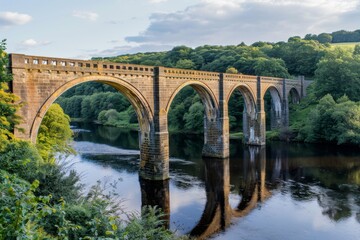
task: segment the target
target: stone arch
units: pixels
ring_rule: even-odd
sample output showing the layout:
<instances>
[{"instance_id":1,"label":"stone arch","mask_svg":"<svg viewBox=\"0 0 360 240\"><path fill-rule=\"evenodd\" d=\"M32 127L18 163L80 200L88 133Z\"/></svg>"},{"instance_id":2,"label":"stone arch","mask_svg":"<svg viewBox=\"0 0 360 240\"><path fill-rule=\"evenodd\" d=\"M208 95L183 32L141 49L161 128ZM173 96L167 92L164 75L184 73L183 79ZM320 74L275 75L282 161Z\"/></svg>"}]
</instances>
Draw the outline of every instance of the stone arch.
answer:
<instances>
[{"instance_id":1,"label":"stone arch","mask_svg":"<svg viewBox=\"0 0 360 240\"><path fill-rule=\"evenodd\" d=\"M177 94L184 88L187 86L190 86L199 94L202 101L205 107L205 112L207 119L211 119L217 116L218 110L218 103L216 100L215 94L213 92L207 85L201 82L195 81L188 81L179 86L172 94L169 99L165 109L167 115L169 111L172 103Z\"/></svg>"},{"instance_id":2,"label":"stone arch","mask_svg":"<svg viewBox=\"0 0 360 240\"><path fill-rule=\"evenodd\" d=\"M254 120L257 111L256 107L255 96L256 96L248 85L244 84L238 84L232 88L229 93L226 99L226 102L229 103L230 98L235 91L238 90L240 91L244 99L245 103L245 112L247 112Z\"/></svg>"},{"instance_id":3,"label":"stone arch","mask_svg":"<svg viewBox=\"0 0 360 240\"><path fill-rule=\"evenodd\" d=\"M255 141L257 141L255 135L255 130L257 122L257 115L258 111L257 106L255 100L256 99L254 94L251 88L247 85L242 83L234 86L229 93L226 99L226 103L225 106L227 110L228 106L231 95L237 90L240 91L244 99L245 104L244 105L243 117L242 121L243 123L243 128L244 142L247 143L252 143ZM228 110L225 111L229 116Z\"/></svg>"},{"instance_id":4,"label":"stone arch","mask_svg":"<svg viewBox=\"0 0 360 240\"><path fill-rule=\"evenodd\" d=\"M262 95L262 99L264 99L266 92L269 91L271 96L272 102L274 109L275 113L276 111L276 116L281 116L282 108L282 101L280 93L276 87L277 86L271 85L265 89Z\"/></svg>"},{"instance_id":5,"label":"stone arch","mask_svg":"<svg viewBox=\"0 0 360 240\"><path fill-rule=\"evenodd\" d=\"M296 104L300 102L300 98L301 98L299 93L297 89L293 87L293 88L290 89L287 93L287 98L290 102L291 100L291 103L296 103Z\"/></svg>"},{"instance_id":6,"label":"stone arch","mask_svg":"<svg viewBox=\"0 0 360 240\"><path fill-rule=\"evenodd\" d=\"M265 96L265 95L269 90L269 92L271 96L271 101L270 120L270 125L271 129L279 129L283 124L283 115L287 109L284 109L283 103L280 92L278 90L275 85L269 85L264 91L262 95L262 100L264 100Z\"/></svg>"},{"instance_id":7,"label":"stone arch","mask_svg":"<svg viewBox=\"0 0 360 240\"><path fill-rule=\"evenodd\" d=\"M55 100L62 94L67 90L79 84L87 82L100 82L109 85L113 87L125 96L130 102L134 108L137 115L141 133L149 133L152 125L153 114L149 105L146 100L141 93L137 91L135 87L123 80L119 78L112 77L106 76L87 76L85 77L76 78L67 82L54 91L46 100L39 109L33 122L30 131L30 138L33 143L36 143L36 139L41 122L48 109Z\"/></svg>"},{"instance_id":8,"label":"stone arch","mask_svg":"<svg viewBox=\"0 0 360 240\"><path fill-rule=\"evenodd\" d=\"M169 111L172 102L176 95L186 86L190 86L199 94L202 101L205 107L204 120L204 143L202 151L203 156L214 157L220 157L228 153L224 150L224 143L221 138L223 134L220 121L219 102L218 104L216 96L213 92L207 85L201 82L197 81L187 81L176 88L171 95L167 103L165 110L167 115Z\"/></svg>"}]
</instances>

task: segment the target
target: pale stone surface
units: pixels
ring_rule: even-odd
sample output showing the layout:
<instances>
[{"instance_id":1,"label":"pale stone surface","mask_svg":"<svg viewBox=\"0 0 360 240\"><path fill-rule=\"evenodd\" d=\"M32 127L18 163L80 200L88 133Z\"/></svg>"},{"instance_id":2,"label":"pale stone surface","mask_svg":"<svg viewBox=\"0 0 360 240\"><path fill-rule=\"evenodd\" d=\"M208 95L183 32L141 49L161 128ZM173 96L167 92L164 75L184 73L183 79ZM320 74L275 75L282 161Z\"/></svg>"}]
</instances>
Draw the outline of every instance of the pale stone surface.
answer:
<instances>
[{"instance_id":1,"label":"pale stone surface","mask_svg":"<svg viewBox=\"0 0 360 240\"><path fill-rule=\"evenodd\" d=\"M186 86L191 85L199 94L205 107L204 135L205 139L203 155L209 157L225 158L229 156L229 131L228 102L232 93L236 90L240 91L245 99L246 109L244 113L244 134L246 143L252 145L265 145L265 127L264 96L269 89L274 99L274 127L288 126L288 98L290 91L297 94L297 101L306 94L306 87L311 83L302 77L297 80L289 80L277 78L189 70L97 61L90 61L10 54L10 67L13 74L12 91L22 99L24 106L20 111L23 121L20 127L24 129L23 132L15 131L17 137L35 142L38 130L43 117L50 106L61 94L75 85L91 81L96 81L111 85L128 98L137 113L140 126L140 174L143 178L155 180L165 179L169 178L169 144L167 115L172 101L178 92Z\"/></svg>"}]
</instances>

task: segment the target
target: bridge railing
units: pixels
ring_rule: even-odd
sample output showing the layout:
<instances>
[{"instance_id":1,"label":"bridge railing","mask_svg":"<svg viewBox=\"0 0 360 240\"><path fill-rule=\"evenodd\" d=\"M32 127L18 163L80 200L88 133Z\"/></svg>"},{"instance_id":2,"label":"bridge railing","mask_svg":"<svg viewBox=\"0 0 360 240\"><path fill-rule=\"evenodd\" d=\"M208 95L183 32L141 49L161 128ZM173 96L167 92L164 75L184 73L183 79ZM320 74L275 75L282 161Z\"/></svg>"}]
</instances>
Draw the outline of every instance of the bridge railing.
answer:
<instances>
[{"instance_id":1,"label":"bridge railing","mask_svg":"<svg viewBox=\"0 0 360 240\"><path fill-rule=\"evenodd\" d=\"M250 75L238 74L234 74L224 73L224 77L226 80L235 81L255 81L257 80L257 76Z\"/></svg>"},{"instance_id":2,"label":"bridge railing","mask_svg":"<svg viewBox=\"0 0 360 240\"><path fill-rule=\"evenodd\" d=\"M185 78L197 80L205 80L203 79L210 80L219 80L220 74L221 73L215 72L204 71L194 70L181 69L173 68L164 68L164 73L166 77L173 78Z\"/></svg>"},{"instance_id":3,"label":"bridge railing","mask_svg":"<svg viewBox=\"0 0 360 240\"><path fill-rule=\"evenodd\" d=\"M12 67L20 67L29 69L50 70L74 71L93 72L108 72L112 73L117 72L117 73L121 72L125 73L153 75L154 70L153 66L140 65L109 62L98 61L90 60L78 60L61 58L57 58L36 56L23 55L17 54L11 54Z\"/></svg>"},{"instance_id":4,"label":"bridge railing","mask_svg":"<svg viewBox=\"0 0 360 240\"><path fill-rule=\"evenodd\" d=\"M40 70L71 71L78 72L103 72L113 74L124 74L137 75L154 76L154 66L120 63L92 60L80 60L61 58L34 56L19 54L10 54L11 62L13 68L20 68ZM219 80L221 73L215 72L182 69L162 67L164 76L170 78L184 78L196 80ZM241 74L233 74L223 73L225 79L232 81L252 81L257 80L257 76ZM278 83L284 80L281 78L261 76L261 81ZM296 85L300 83L300 79L287 79L287 84ZM309 85L313 81L304 80L305 84Z\"/></svg>"}]
</instances>

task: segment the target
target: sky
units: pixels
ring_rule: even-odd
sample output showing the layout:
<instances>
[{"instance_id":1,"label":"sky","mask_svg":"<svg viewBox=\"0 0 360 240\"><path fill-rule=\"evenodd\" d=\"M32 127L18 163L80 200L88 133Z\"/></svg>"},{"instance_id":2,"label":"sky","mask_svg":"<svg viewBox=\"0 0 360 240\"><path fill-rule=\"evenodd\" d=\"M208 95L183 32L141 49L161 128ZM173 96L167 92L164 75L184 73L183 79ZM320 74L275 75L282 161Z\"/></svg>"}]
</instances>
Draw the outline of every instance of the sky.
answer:
<instances>
[{"instance_id":1,"label":"sky","mask_svg":"<svg viewBox=\"0 0 360 240\"><path fill-rule=\"evenodd\" d=\"M347 30L352 31L360 28L360 0L101 0L0 0L0 39L7 39L7 52L12 53L18 53L31 55L68 58L87 59L94 57L116 56L123 54L142 52L171 50L174 46L183 45L194 47L205 45L236 45L242 42L249 44L258 41L267 41L272 42L285 41L292 36L304 36L308 33L318 34L324 32L333 32L339 30Z\"/></svg>"}]
</instances>

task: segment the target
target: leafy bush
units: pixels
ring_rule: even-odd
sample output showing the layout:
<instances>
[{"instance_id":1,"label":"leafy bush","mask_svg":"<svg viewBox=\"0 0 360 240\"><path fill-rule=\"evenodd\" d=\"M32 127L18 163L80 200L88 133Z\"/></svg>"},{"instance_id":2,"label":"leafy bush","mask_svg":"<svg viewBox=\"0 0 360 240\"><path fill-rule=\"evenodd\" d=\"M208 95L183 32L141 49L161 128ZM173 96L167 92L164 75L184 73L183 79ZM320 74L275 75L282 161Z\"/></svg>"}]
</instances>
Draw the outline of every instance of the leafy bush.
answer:
<instances>
[{"instance_id":1,"label":"leafy bush","mask_svg":"<svg viewBox=\"0 0 360 240\"><path fill-rule=\"evenodd\" d=\"M306 142L318 142L327 141L339 144L360 144L360 102L355 102L351 101L345 96L341 97L336 102L331 95L328 94L321 98L317 106L311 111L309 116L306 121L305 126L300 131L300 135Z\"/></svg>"},{"instance_id":2,"label":"leafy bush","mask_svg":"<svg viewBox=\"0 0 360 240\"><path fill-rule=\"evenodd\" d=\"M55 155L59 153L74 153L74 151L70 144L72 140L72 131L70 128L70 118L63 111L59 104L52 104L43 119L40 127L38 132L37 141L37 147L40 154L45 162L55 164Z\"/></svg>"},{"instance_id":3,"label":"leafy bush","mask_svg":"<svg viewBox=\"0 0 360 240\"><path fill-rule=\"evenodd\" d=\"M20 179L15 176L3 171L0 171L0 192L1 196L0 201L0 239L45 239L54 238L45 231L42 226L46 217L54 213L62 213L62 205L49 206L50 197L35 197L34 192L38 186L38 181L34 181L32 184ZM68 228L70 225L63 224L63 228ZM62 235L60 231L58 235Z\"/></svg>"},{"instance_id":4,"label":"leafy bush","mask_svg":"<svg viewBox=\"0 0 360 240\"><path fill-rule=\"evenodd\" d=\"M13 140L6 145L3 151L0 151L0 169L7 171L12 174L16 174L20 177L26 180L31 181L35 180L36 173L42 160L36 148L30 143L25 141L17 140Z\"/></svg>"}]
</instances>

